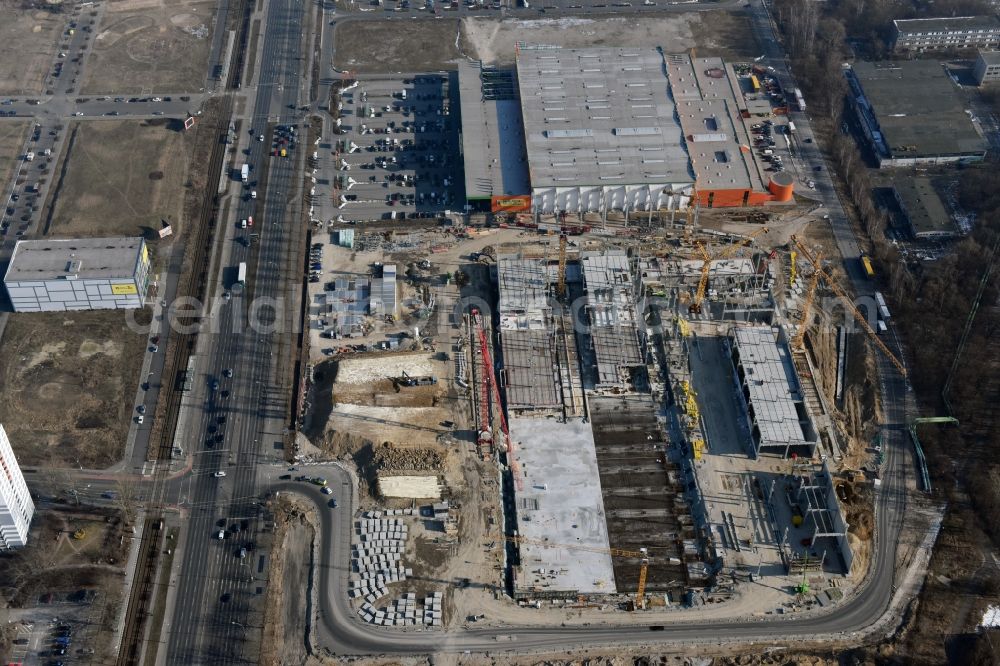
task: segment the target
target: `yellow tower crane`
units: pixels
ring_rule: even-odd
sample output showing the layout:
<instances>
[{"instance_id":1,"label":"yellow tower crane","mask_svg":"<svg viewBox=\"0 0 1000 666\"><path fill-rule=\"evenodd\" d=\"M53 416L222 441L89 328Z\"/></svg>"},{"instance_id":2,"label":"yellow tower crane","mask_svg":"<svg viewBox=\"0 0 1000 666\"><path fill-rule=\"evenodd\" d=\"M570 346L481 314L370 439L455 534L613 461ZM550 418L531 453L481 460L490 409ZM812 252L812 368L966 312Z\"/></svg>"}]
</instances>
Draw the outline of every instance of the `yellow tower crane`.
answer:
<instances>
[{"instance_id":1,"label":"yellow tower crane","mask_svg":"<svg viewBox=\"0 0 1000 666\"><path fill-rule=\"evenodd\" d=\"M524 544L548 548L561 548L599 553L605 553L614 557L635 558L640 558L640 569L636 597L635 608L645 608L645 590L647 578L649 561L648 548L641 548L637 551L614 548L603 548L587 546L579 544L562 544L519 536L506 536L505 540L519 545Z\"/></svg>"},{"instance_id":2,"label":"yellow tower crane","mask_svg":"<svg viewBox=\"0 0 1000 666\"><path fill-rule=\"evenodd\" d=\"M703 262L699 284L694 298L689 307L690 312L700 313L710 275L712 262L726 259L732 256L740 249L749 244L758 236L766 233L770 230L765 227L761 227L738 241L726 247L714 255L709 255L705 247L704 243L698 242L696 246Z\"/></svg>"},{"instance_id":3,"label":"yellow tower crane","mask_svg":"<svg viewBox=\"0 0 1000 666\"><path fill-rule=\"evenodd\" d=\"M852 297L845 292L834 280L831 276L820 267L811 251L800 242L796 237L792 235L792 241L798 249L813 265L829 288L840 297L843 304L852 311L855 316L856 321L860 323L867 335L881 351L896 367L904 377L908 374L905 366L882 341L877 334L867 322L866 317L854 306Z\"/></svg>"},{"instance_id":4,"label":"yellow tower crane","mask_svg":"<svg viewBox=\"0 0 1000 666\"><path fill-rule=\"evenodd\" d=\"M792 345L793 349L800 351L804 348L804 339L806 331L809 325L809 320L811 315L811 311L820 276L821 259L821 255L817 254L815 258L816 263L814 265L813 274L810 280L805 302L803 306L800 326Z\"/></svg>"},{"instance_id":5,"label":"yellow tower crane","mask_svg":"<svg viewBox=\"0 0 1000 666\"><path fill-rule=\"evenodd\" d=\"M685 237L689 239L697 223L699 201L697 191L697 186L695 185L692 190L686 211Z\"/></svg>"},{"instance_id":6,"label":"yellow tower crane","mask_svg":"<svg viewBox=\"0 0 1000 666\"><path fill-rule=\"evenodd\" d=\"M567 248L568 240L566 234L561 234L559 241L559 253L558 276L558 281L557 296L564 297L566 293L566 276Z\"/></svg>"}]
</instances>

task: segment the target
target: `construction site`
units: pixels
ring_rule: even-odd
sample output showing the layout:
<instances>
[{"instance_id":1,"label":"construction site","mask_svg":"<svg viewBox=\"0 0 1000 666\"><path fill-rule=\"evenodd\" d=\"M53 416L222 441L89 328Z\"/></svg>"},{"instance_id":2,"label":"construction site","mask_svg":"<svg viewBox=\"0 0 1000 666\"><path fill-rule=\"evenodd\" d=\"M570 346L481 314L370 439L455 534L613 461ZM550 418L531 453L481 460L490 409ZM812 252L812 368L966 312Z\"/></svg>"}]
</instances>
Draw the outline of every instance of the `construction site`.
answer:
<instances>
[{"instance_id":1,"label":"construction site","mask_svg":"<svg viewBox=\"0 0 1000 666\"><path fill-rule=\"evenodd\" d=\"M561 234L541 233L545 243L500 246L489 266L496 297L495 311L472 307L463 314L469 355L461 381L470 387L475 417L477 454L496 463L504 492L507 592L523 605L588 599L624 609L696 606L747 598L751 589L760 610L825 606L842 597L841 587L858 577L844 500L850 498L852 514L862 493L854 482L877 483L877 464L860 475L842 470L860 464L852 437L845 438L841 410L847 330L837 335L833 362L806 345L808 322L817 317L821 289L839 289L811 248L787 231L771 234L766 226L743 225L745 233L694 230L696 209L675 229L648 229L632 237L581 235L565 225ZM827 379L815 365L818 357L842 376ZM874 327L850 333L879 343Z\"/></svg>"},{"instance_id":2,"label":"construction site","mask_svg":"<svg viewBox=\"0 0 1000 666\"><path fill-rule=\"evenodd\" d=\"M865 574L871 545L871 504L880 458L869 445L873 395L858 393L859 375L870 371L878 326L854 310L855 326L832 324L829 295L843 302L835 267L817 255L830 242L800 208L771 212L700 210L696 202L685 211L657 214L635 227L614 216L590 234L566 219L536 223L531 215L500 214L475 227L448 222L368 247L336 248L331 259L361 280L374 280L390 263L399 266L398 299L409 304L390 325L371 313L358 314L361 334L329 357L335 369L323 448L337 454L352 452L372 486L364 510L402 510L423 503L451 503L451 518L410 559L416 576L478 581L483 589L444 588L445 621L491 610L491 618L519 610L503 602L511 598L523 607L590 607L616 611L722 607L769 614L833 605ZM390 341L419 327L404 347L382 345L379 335ZM422 312L431 296L433 314Z\"/></svg>"}]
</instances>

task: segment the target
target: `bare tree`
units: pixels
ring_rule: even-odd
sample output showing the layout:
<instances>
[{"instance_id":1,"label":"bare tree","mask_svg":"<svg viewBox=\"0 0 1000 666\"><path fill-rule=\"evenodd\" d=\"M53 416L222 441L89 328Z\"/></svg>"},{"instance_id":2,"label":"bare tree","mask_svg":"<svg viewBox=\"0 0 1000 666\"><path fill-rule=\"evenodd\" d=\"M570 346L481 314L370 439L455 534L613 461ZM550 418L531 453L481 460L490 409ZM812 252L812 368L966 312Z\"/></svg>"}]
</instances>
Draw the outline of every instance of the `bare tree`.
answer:
<instances>
[{"instance_id":1,"label":"bare tree","mask_svg":"<svg viewBox=\"0 0 1000 666\"><path fill-rule=\"evenodd\" d=\"M133 523L138 509L138 484L132 477L122 477L117 480L116 487L115 506L121 510L125 523L129 524Z\"/></svg>"},{"instance_id":2,"label":"bare tree","mask_svg":"<svg viewBox=\"0 0 1000 666\"><path fill-rule=\"evenodd\" d=\"M53 495L57 497L67 496L78 506L80 505L79 490L79 484L77 480L69 470L63 469L52 469L48 475Z\"/></svg>"}]
</instances>

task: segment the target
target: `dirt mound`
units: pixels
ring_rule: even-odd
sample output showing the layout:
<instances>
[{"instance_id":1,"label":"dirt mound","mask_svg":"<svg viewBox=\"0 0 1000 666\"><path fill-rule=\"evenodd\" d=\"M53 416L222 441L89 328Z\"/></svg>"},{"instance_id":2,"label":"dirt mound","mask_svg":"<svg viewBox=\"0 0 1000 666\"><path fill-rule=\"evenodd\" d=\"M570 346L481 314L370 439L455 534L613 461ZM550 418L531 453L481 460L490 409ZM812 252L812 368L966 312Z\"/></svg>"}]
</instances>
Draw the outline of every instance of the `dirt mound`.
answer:
<instances>
[{"instance_id":1,"label":"dirt mound","mask_svg":"<svg viewBox=\"0 0 1000 666\"><path fill-rule=\"evenodd\" d=\"M410 472L443 471L445 462L444 456L441 452L428 448L400 448L386 443L374 449L374 465L380 475L395 472Z\"/></svg>"}]
</instances>

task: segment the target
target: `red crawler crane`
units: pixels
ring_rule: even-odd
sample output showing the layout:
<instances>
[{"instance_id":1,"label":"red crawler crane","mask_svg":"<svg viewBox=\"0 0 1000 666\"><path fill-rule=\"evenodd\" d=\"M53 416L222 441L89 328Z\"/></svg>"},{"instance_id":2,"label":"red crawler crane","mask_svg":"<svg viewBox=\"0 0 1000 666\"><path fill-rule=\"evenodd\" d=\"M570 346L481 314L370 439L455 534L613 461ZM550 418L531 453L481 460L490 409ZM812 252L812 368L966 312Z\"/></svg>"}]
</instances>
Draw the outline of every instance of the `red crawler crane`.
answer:
<instances>
[{"instance_id":1,"label":"red crawler crane","mask_svg":"<svg viewBox=\"0 0 1000 666\"><path fill-rule=\"evenodd\" d=\"M477 309L471 311L473 321L479 341L483 366L481 389L481 401L479 442L480 446L487 447L492 443L493 435L489 413L490 395L492 394L495 404L495 409L500 421L500 428L502 432L515 487L519 491L523 491L523 483L514 445L510 437L507 421L503 410L493 362L489 347L488 339L484 328L481 315Z\"/></svg>"}]
</instances>

